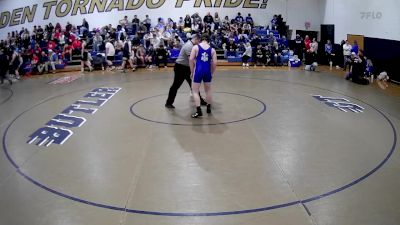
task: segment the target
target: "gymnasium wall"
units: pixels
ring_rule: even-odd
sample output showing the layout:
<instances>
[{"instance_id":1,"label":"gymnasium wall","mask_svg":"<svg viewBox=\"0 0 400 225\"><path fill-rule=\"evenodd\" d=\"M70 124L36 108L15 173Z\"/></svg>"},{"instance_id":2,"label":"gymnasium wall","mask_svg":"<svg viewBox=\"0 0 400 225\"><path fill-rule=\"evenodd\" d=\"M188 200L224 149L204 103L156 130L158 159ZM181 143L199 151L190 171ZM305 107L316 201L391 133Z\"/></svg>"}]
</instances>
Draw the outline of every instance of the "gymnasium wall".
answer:
<instances>
[{"instance_id":1,"label":"gymnasium wall","mask_svg":"<svg viewBox=\"0 0 400 225\"><path fill-rule=\"evenodd\" d=\"M143 20L147 13L155 24L158 17L168 18L169 17L176 21L182 16L199 12L202 17L208 12L219 12L220 17L224 18L227 14L230 18L237 15L237 12L241 12L243 16L251 13L255 21L260 25L268 25L274 14L282 14L284 18L293 30L304 30L306 21L311 23L310 30L319 30L321 22L321 15L319 11L319 0L211 0L57 0L26 0L22 1L6 0L0 0L0 38L4 38L8 32L18 30L22 27L33 27L33 25L44 25L50 22L54 24L58 22L64 25L68 22L81 25L83 17L87 19L91 28L103 26L110 23L116 24L127 14L130 20L136 15ZM81 2L83 7L78 7Z\"/></svg>"},{"instance_id":2,"label":"gymnasium wall","mask_svg":"<svg viewBox=\"0 0 400 225\"><path fill-rule=\"evenodd\" d=\"M399 11L400 7L400 0L320 0L320 4L322 16L321 20L323 24L335 24L335 41L338 42L347 38L347 34L356 34L363 35L366 37L396 40L400 41L400 15Z\"/></svg>"}]
</instances>

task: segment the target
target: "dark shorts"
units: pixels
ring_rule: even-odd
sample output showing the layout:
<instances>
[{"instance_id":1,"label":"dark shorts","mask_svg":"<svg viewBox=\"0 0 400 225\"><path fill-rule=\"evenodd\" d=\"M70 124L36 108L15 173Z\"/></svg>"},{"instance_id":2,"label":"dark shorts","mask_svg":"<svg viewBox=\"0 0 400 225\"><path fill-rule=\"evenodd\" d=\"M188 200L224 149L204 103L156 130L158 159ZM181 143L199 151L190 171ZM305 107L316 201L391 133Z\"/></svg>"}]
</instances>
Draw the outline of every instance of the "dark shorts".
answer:
<instances>
[{"instance_id":1,"label":"dark shorts","mask_svg":"<svg viewBox=\"0 0 400 225\"><path fill-rule=\"evenodd\" d=\"M107 60L110 61L114 61L115 56L107 56Z\"/></svg>"},{"instance_id":2,"label":"dark shorts","mask_svg":"<svg viewBox=\"0 0 400 225\"><path fill-rule=\"evenodd\" d=\"M88 61L88 52L84 52L82 57L81 58L82 61Z\"/></svg>"}]
</instances>

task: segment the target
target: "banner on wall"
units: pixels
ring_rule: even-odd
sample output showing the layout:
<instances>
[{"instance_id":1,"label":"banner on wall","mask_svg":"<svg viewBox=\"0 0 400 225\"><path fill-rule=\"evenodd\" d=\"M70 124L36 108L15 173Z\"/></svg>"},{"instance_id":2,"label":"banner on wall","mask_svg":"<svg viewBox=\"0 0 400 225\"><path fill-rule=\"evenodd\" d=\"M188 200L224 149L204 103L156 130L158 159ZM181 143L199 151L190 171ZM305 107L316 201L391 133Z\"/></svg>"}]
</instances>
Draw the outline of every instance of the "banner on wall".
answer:
<instances>
[{"instance_id":1,"label":"banner on wall","mask_svg":"<svg viewBox=\"0 0 400 225\"><path fill-rule=\"evenodd\" d=\"M203 7L213 9L223 8L228 9L240 8L247 9L266 9L269 0L53 0L51 1L46 1L41 4L34 4L5 11L2 11L0 15L0 29L10 27L21 25L35 21L40 20L46 21L50 18L58 18L71 17L85 15L89 15L95 13L107 13L125 11L146 10L147 14L151 14L151 10L167 8L166 10L170 9L172 4L174 9L198 8Z\"/></svg>"}]
</instances>

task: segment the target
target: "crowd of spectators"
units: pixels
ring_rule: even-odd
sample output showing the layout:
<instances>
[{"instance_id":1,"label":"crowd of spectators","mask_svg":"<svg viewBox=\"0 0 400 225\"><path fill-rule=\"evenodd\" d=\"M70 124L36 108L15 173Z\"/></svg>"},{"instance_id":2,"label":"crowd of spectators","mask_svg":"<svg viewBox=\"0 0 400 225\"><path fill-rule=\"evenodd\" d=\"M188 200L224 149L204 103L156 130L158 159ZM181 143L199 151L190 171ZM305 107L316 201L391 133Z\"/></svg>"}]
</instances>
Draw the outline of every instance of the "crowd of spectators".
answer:
<instances>
[{"instance_id":1,"label":"crowd of spectators","mask_svg":"<svg viewBox=\"0 0 400 225\"><path fill-rule=\"evenodd\" d=\"M207 13L203 18L197 13L180 18L176 20L160 18L154 24L147 14L143 20L134 15L132 21L126 16L115 26L111 24L96 28L91 28L89 22L83 19L82 24L76 26L68 22L65 26L50 23L45 26L34 26L32 32L23 27L20 31L8 33L6 40L0 40L0 47L7 56L9 63L9 72L19 79L21 73L34 73L55 72L57 68L62 67L66 64L80 63L82 72L87 67L90 71L94 69L111 70L118 69L124 71L128 65L133 71L139 66L151 69L162 65L166 67L171 58L176 58L184 42L188 40L193 33L207 33L210 37L212 47L223 52L226 59L233 58L241 58L243 67L249 67L250 60L255 66L281 66L289 63L288 58L294 56L305 63L305 70L315 70L320 57L318 55L318 43L315 38L311 39L307 36L303 38L297 35L294 41L293 49L289 50L289 42L286 38L287 28L282 16L275 14L271 21L258 21L259 24L268 24L264 26L256 26L255 22L250 14L243 16L239 12L233 19L226 16L222 19L217 12L213 15ZM359 49L356 42L352 46L345 40L341 46L341 54L343 54L343 64L339 66L345 70L354 64L354 58L358 58ZM325 57L328 63L332 65L335 50L332 44L329 40L325 45Z\"/></svg>"},{"instance_id":2,"label":"crowd of spectators","mask_svg":"<svg viewBox=\"0 0 400 225\"><path fill-rule=\"evenodd\" d=\"M186 40L194 33L208 33L211 38L211 45L216 49L224 49L226 57L240 57L244 54L255 59L257 51L253 54L252 49L262 49L262 58L259 51L257 63L265 65L272 62L275 66L281 64L280 56L282 51L288 49L288 42L283 36L283 42L271 33L266 32L264 36L257 34L251 13L243 17L240 12L233 19L226 16L222 19L216 12L213 16L209 12L203 17L196 13L180 17L178 21L174 21L170 18L166 19L160 18L153 24L148 15L142 20L135 15L131 21L126 15L116 26L112 24L97 28L91 28L89 22L83 19L82 24L76 26L68 22L64 27L59 23L54 25L50 23L45 26L34 26L32 31L25 28L8 33L6 40L1 40L0 48L4 49L9 58L11 68L10 72L18 78L21 71L40 74L50 71L54 73L57 68L72 61L81 61L81 69L88 68L92 70L97 67L104 69L115 69L114 65L120 65L119 69L124 70L127 64L134 70L138 66L144 66L148 68L158 67L162 65L166 66L169 58L175 56ZM264 30L279 30L283 32L284 23L281 16L275 15L271 21L258 21L265 24ZM249 50L248 42L252 48Z\"/></svg>"}]
</instances>

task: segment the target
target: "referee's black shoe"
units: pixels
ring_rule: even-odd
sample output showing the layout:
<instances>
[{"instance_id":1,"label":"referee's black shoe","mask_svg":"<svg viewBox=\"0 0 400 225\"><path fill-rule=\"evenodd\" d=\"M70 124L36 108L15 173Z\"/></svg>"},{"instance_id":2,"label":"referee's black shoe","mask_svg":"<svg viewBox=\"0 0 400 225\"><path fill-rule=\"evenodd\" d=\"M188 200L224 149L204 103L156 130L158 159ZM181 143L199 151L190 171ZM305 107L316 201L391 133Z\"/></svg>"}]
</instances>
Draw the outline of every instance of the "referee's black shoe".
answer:
<instances>
[{"instance_id":1,"label":"referee's black shoe","mask_svg":"<svg viewBox=\"0 0 400 225\"><path fill-rule=\"evenodd\" d=\"M171 104L165 104L165 107L169 109L175 109L175 107Z\"/></svg>"}]
</instances>

